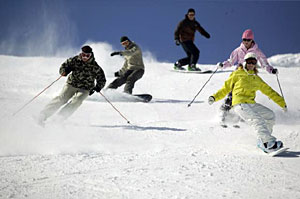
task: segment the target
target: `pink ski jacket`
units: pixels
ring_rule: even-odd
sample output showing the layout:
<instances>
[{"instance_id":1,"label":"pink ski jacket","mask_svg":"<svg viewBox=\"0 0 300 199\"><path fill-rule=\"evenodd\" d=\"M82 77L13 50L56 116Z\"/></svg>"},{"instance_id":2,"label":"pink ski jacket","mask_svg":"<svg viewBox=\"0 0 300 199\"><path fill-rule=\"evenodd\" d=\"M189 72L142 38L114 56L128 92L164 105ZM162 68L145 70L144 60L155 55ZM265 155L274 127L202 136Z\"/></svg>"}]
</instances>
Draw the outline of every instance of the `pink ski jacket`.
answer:
<instances>
[{"instance_id":1,"label":"pink ski jacket","mask_svg":"<svg viewBox=\"0 0 300 199\"><path fill-rule=\"evenodd\" d=\"M244 61L244 57L247 53L251 52L255 53L260 64L262 68L265 68L267 72L271 73L273 67L269 65L269 64L266 57L258 47L258 46L255 42L254 45L252 47L247 50L245 46L244 46L242 42L241 45L232 52L229 59L228 60L223 62L223 68L226 68L231 67L234 65L242 64Z\"/></svg>"}]
</instances>

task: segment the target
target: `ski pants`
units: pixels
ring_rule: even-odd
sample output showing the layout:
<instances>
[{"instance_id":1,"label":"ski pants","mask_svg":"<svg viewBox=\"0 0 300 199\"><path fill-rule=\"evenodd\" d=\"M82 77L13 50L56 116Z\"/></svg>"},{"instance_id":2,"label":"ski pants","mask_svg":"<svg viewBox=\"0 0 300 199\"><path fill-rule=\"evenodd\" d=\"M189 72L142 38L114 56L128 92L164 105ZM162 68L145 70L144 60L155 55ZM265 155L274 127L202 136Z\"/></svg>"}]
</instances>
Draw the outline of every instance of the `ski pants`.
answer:
<instances>
[{"instance_id":1,"label":"ski pants","mask_svg":"<svg viewBox=\"0 0 300 199\"><path fill-rule=\"evenodd\" d=\"M140 79L141 79L144 74L144 70L142 69L138 69L140 70L129 70L123 75L122 75L114 80L107 88L111 89L115 89L125 84L124 91L125 93L132 94L132 91L134 87L136 81Z\"/></svg>"},{"instance_id":2,"label":"ski pants","mask_svg":"<svg viewBox=\"0 0 300 199\"><path fill-rule=\"evenodd\" d=\"M196 46L192 40L187 41L181 42L181 45L185 52L186 52L187 55L188 56L179 60L178 61L181 66L194 64L196 65L198 61L200 52L198 48Z\"/></svg>"},{"instance_id":3,"label":"ski pants","mask_svg":"<svg viewBox=\"0 0 300 199\"><path fill-rule=\"evenodd\" d=\"M260 140L264 143L271 141L275 141L276 139L275 137L271 135L275 121L275 115L273 111L266 107L258 103L254 103L256 104L238 104L233 107L234 111L244 120L251 126L254 127L258 140Z\"/></svg>"},{"instance_id":4,"label":"ski pants","mask_svg":"<svg viewBox=\"0 0 300 199\"><path fill-rule=\"evenodd\" d=\"M42 111L41 110L40 117L44 120L45 120L56 112L59 108L65 104L66 104L58 113L61 117L61 119L66 119L73 114L82 103L88 96L89 95L89 91L87 90L76 88L68 84L66 84L59 95L50 101Z\"/></svg>"}]
</instances>

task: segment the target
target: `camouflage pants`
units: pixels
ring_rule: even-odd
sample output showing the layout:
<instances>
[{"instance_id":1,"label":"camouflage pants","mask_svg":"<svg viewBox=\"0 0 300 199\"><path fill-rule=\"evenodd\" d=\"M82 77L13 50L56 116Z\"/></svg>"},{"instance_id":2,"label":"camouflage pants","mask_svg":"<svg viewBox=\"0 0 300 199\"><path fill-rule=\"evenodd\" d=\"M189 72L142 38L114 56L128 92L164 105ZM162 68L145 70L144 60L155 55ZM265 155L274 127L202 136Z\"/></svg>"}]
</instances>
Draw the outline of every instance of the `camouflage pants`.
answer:
<instances>
[{"instance_id":1,"label":"camouflage pants","mask_svg":"<svg viewBox=\"0 0 300 199\"><path fill-rule=\"evenodd\" d=\"M107 88L111 89L115 89L125 84L124 91L125 92L131 94L135 84L135 82L141 78L142 78L143 74L144 74L144 70L142 69L138 70L130 70L128 71L123 75L114 80Z\"/></svg>"},{"instance_id":2,"label":"camouflage pants","mask_svg":"<svg viewBox=\"0 0 300 199\"><path fill-rule=\"evenodd\" d=\"M89 91L87 90L76 88L68 84L66 84L61 92L58 96L51 100L49 104L47 104L45 108L41 111L40 115L40 119L45 121L45 120L56 112L59 108L65 104L66 104L58 113L61 117L61 119L66 119L73 114L76 109L77 111L77 109L88 96L89 95Z\"/></svg>"}]
</instances>

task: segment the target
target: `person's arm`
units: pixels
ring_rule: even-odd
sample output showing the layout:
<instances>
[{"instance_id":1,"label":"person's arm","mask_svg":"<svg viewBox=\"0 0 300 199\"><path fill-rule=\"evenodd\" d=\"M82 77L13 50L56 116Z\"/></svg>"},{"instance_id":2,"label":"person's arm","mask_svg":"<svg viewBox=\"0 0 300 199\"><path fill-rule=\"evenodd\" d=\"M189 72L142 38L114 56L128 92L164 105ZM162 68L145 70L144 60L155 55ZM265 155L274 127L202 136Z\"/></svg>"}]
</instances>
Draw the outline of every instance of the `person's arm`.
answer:
<instances>
[{"instance_id":1,"label":"person's arm","mask_svg":"<svg viewBox=\"0 0 300 199\"><path fill-rule=\"evenodd\" d=\"M202 35L206 37L206 38L210 38L210 34L197 22L196 23L196 28L200 33Z\"/></svg>"},{"instance_id":2,"label":"person's arm","mask_svg":"<svg viewBox=\"0 0 300 199\"><path fill-rule=\"evenodd\" d=\"M261 80L259 89L264 95L268 96L268 97L282 108L285 108L286 106L286 104L284 98L281 96L275 91L267 84L262 80Z\"/></svg>"},{"instance_id":3,"label":"person's arm","mask_svg":"<svg viewBox=\"0 0 300 199\"><path fill-rule=\"evenodd\" d=\"M231 74L230 76L225 82L222 88L214 94L212 96L214 97L215 101L218 101L222 99L233 89L235 80L236 78L234 74Z\"/></svg>"},{"instance_id":4,"label":"person's arm","mask_svg":"<svg viewBox=\"0 0 300 199\"><path fill-rule=\"evenodd\" d=\"M65 61L61 66L59 70L59 73L63 76L67 76L70 72L74 70L75 62L76 57L72 57L74 58L70 58Z\"/></svg>"},{"instance_id":5,"label":"person's arm","mask_svg":"<svg viewBox=\"0 0 300 199\"><path fill-rule=\"evenodd\" d=\"M229 59L223 62L223 68L227 68L231 67L236 63L238 62L238 52L239 48L238 48L234 50L230 55Z\"/></svg>"}]
</instances>

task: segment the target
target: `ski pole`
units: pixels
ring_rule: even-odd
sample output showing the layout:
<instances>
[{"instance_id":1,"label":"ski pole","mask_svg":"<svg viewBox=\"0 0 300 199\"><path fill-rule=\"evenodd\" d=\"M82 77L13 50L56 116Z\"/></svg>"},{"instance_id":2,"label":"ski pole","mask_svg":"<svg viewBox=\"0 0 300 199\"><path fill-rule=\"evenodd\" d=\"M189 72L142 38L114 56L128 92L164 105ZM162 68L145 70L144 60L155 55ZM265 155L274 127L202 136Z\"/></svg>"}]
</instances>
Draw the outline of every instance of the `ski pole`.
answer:
<instances>
[{"instance_id":1,"label":"ski pole","mask_svg":"<svg viewBox=\"0 0 300 199\"><path fill-rule=\"evenodd\" d=\"M196 98L200 93L205 86L210 80L215 73L217 72L218 68L217 66L217 68L212 74L206 82L199 91L193 99L188 105L188 107L190 107L192 103L193 103Z\"/></svg>"},{"instance_id":2,"label":"ski pole","mask_svg":"<svg viewBox=\"0 0 300 199\"><path fill-rule=\"evenodd\" d=\"M129 120L114 106L105 96L106 95L104 95L100 92L99 92L103 97L116 111L126 120L128 124L131 124Z\"/></svg>"},{"instance_id":3,"label":"ski pole","mask_svg":"<svg viewBox=\"0 0 300 199\"><path fill-rule=\"evenodd\" d=\"M282 97L284 98L281 86L279 81L278 74L276 74L277 80L281 93Z\"/></svg>"},{"instance_id":4,"label":"ski pole","mask_svg":"<svg viewBox=\"0 0 300 199\"><path fill-rule=\"evenodd\" d=\"M48 86L45 88L39 93L29 101L25 104L19 109L15 112L12 114L14 116L23 109L35 99L41 94L45 91L50 87L62 77L64 77L62 75L54 81Z\"/></svg>"}]
</instances>

